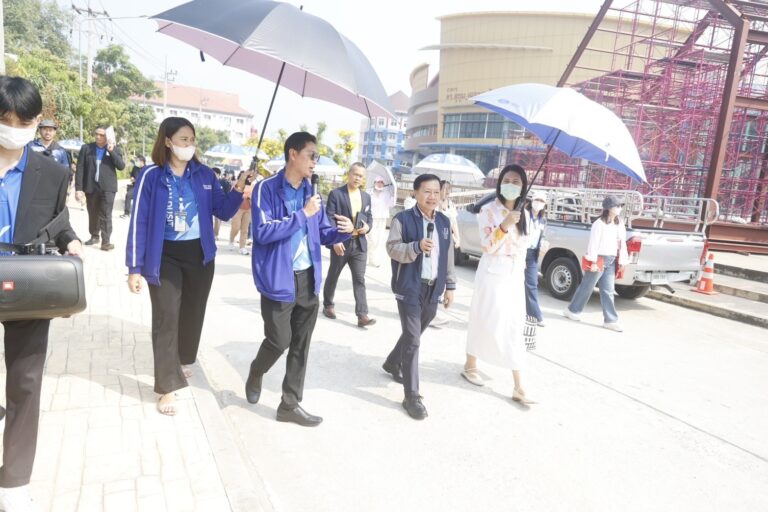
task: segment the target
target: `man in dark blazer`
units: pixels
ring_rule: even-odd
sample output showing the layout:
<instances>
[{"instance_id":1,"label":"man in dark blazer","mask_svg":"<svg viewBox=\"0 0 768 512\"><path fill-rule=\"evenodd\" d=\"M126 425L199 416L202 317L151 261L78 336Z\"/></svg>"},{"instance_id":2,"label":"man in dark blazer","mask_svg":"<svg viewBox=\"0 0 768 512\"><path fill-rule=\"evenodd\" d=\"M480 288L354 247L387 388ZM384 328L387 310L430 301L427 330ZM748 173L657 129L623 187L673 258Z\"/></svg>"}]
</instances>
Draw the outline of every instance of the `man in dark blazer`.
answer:
<instances>
[{"instance_id":1,"label":"man in dark blazer","mask_svg":"<svg viewBox=\"0 0 768 512\"><path fill-rule=\"evenodd\" d=\"M126 168L120 149L115 147L114 143L106 141L106 127L98 126L94 132L95 142L83 145L79 153L76 176L76 197L80 202L85 194L89 220L90 239L84 245L93 245L101 242L101 249L107 251L114 249L114 245L110 241L112 229L112 211L117 188L117 178L116 171Z\"/></svg>"},{"instance_id":2,"label":"man in dark blazer","mask_svg":"<svg viewBox=\"0 0 768 512\"><path fill-rule=\"evenodd\" d=\"M50 158L29 149L26 145L34 136L37 125L41 121L42 100L38 91L29 81L18 77L1 76L0 81L0 243L24 245L35 240L42 229L66 209L69 170ZM28 510L34 507L28 488L36 450L42 378L47 347L50 320L16 320L2 322L4 333L4 351L6 370L6 410L0 407L0 419L5 418L3 462L0 472L0 510ZM53 240L61 252L82 256L82 246L65 216L62 228ZM3 276L3 267L0 265L0 282ZM0 247L0 255L8 250Z\"/></svg>"},{"instance_id":3,"label":"man in dark blazer","mask_svg":"<svg viewBox=\"0 0 768 512\"><path fill-rule=\"evenodd\" d=\"M348 174L348 184L331 191L328 197L326 210L330 219L334 219L336 214L352 219L355 230L348 241L331 246L330 264L323 291L324 308L322 314L331 319L335 319L334 295L340 273L345 265L349 265L352 276L354 297L356 305L355 312L358 318L358 327L366 327L374 324L376 320L369 317L365 286L365 273L367 258L367 241L365 236L369 231L372 224L371 197L361 187L365 177L365 166L357 161L351 165Z\"/></svg>"}]
</instances>

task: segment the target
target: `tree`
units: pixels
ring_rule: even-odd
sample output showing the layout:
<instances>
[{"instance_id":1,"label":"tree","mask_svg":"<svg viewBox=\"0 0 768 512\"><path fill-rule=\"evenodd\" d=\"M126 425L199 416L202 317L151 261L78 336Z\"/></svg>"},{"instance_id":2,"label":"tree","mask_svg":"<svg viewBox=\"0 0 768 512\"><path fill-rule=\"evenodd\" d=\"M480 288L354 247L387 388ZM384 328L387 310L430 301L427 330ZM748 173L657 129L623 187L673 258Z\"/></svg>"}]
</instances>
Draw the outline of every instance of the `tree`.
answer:
<instances>
[{"instance_id":1,"label":"tree","mask_svg":"<svg viewBox=\"0 0 768 512\"><path fill-rule=\"evenodd\" d=\"M200 153L204 153L217 144L229 143L229 133L221 130L215 130L211 128L202 126L198 126L196 129L196 144L199 149Z\"/></svg>"},{"instance_id":2,"label":"tree","mask_svg":"<svg viewBox=\"0 0 768 512\"><path fill-rule=\"evenodd\" d=\"M130 58L124 51L122 46L116 45L111 45L98 51L94 63L94 71L96 75L94 82L95 88L106 89L112 100L127 99L131 96L140 96L145 92L155 88L154 83L143 75L135 65L130 62Z\"/></svg>"},{"instance_id":3,"label":"tree","mask_svg":"<svg viewBox=\"0 0 768 512\"><path fill-rule=\"evenodd\" d=\"M351 155L357 145L355 141L354 143L355 132L348 130L340 130L336 133L341 141L335 145L337 151L333 157L334 161L342 168L348 168L351 163Z\"/></svg>"},{"instance_id":4,"label":"tree","mask_svg":"<svg viewBox=\"0 0 768 512\"><path fill-rule=\"evenodd\" d=\"M21 56L30 50L46 48L54 55L58 56L68 61L71 54L71 48L67 39L66 33L72 24L73 16L70 12L59 7L55 0L3 0L5 31L5 51Z\"/></svg>"},{"instance_id":5,"label":"tree","mask_svg":"<svg viewBox=\"0 0 768 512\"><path fill-rule=\"evenodd\" d=\"M278 138L279 144L280 142L281 147L284 146L286 139L287 141L288 134L286 130L282 128L277 130Z\"/></svg>"}]
</instances>

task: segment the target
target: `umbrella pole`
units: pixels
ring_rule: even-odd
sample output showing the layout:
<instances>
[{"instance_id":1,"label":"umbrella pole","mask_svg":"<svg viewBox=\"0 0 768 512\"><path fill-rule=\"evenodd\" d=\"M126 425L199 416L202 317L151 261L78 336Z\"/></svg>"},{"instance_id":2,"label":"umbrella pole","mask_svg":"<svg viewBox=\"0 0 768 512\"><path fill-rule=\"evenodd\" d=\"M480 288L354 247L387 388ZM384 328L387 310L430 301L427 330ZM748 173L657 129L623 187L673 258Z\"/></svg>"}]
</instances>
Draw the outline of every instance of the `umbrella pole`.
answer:
<instances>
[{"instance_id":1,"label":"umbrella pole","mask_svg":"<svg viewBox=\"0 0 768 512\"><path fill-rule=\"evenodd\" d=\"M286 63L283 61L281 68L273 93L269 107L259 139L256 151L250 166L250 171L256 171L258 164L258 156L264 137L267 125L280 83L282 78Z\"/></svg>"},{"instance_id":2,"label":"umbrella pole","mask_svg":"<svg viewBox=\"0 0 768 512\"><path fill-rule=\"evenodd\" d=\"M553 147L561 132L559 129L556 135L551 144L550 143L546 153L537 170L530 182L527 188L521 196L524 200L519 202L517 209L522 212L525 202L529 193L543 166L546 162L551 151L552 151Z\"/></svg>"}]
</instances>

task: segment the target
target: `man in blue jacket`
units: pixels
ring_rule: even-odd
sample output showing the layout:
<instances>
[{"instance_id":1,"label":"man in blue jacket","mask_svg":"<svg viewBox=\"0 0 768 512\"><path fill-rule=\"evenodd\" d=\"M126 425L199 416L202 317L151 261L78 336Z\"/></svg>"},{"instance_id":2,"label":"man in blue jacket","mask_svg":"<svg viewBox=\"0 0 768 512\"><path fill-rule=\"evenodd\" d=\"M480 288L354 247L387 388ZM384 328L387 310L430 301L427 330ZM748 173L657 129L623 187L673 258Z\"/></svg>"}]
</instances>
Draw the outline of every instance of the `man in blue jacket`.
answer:
<instances>
[{"instance_id":1,"label":"man in blue jacket","mask_svg":"<svg viewBox=\"0 0 768 512\"><path fill-rule=\"evenodd\" d=\"M435 317L440 296L446 309L452 304L456 281L450 221L443 213L436 211L440 198L440 179L431 174L418 175L414 182L416 206L398 213L392 221L386 247L392 262L392 289L395 295L403 333L383 365L383 369L393 377L395 381L403 383L405 397L402 405L413 419L426 419L427 413L419 393L419 376L418 369L420 336Z\"/></svg>"},{"instance_id":2,"label":"man in blue jacket","mask_svg":"<svg viewBox=\"0 0 768 512\"><path fill-rule=\"evenodd\" d=\"M313 192L309 179L319 158L316 138L307 132L297 132L288 137L284 146L286 166L275 175L260 182L252 195L252 221L253 241L252 264L254 280L261 297L261 312L264 324L265 337L256 357L251 364L245 388L247 401L254 404L258 402L261 393L263 376L288 348L286 368L281 402L277 410L277 421L296 423L303 426L318 426L322 421L321 417L308 414L301 406L309 346L319 307L318 296L322 283L321 245L332 245L347 240L353 230L351 219L335 214L336 227L331 224L323 207L320 195Z\"/></svg>"}]
</instances>

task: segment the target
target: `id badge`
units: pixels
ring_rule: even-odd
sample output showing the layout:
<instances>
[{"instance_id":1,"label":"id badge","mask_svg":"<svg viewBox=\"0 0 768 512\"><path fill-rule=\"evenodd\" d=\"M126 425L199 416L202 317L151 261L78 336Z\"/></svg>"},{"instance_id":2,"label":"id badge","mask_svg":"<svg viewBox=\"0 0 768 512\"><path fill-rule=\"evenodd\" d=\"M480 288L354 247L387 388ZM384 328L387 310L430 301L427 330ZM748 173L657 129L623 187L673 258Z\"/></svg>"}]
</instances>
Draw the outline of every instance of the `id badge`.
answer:
<instances>
[{"instance_id":1,"label":"id badge","mask_svg":"<svg viewBox=\"0 0 768 512\"><path fill-rule=\"evenodd\" d=\"M176 212L174 218L174 228L176 232L183 232L187 231L186 215L186 211Z\"/></svg>"}]
</instances>

